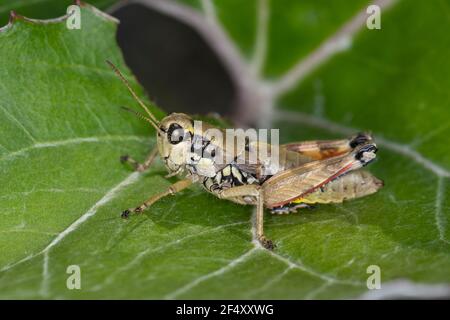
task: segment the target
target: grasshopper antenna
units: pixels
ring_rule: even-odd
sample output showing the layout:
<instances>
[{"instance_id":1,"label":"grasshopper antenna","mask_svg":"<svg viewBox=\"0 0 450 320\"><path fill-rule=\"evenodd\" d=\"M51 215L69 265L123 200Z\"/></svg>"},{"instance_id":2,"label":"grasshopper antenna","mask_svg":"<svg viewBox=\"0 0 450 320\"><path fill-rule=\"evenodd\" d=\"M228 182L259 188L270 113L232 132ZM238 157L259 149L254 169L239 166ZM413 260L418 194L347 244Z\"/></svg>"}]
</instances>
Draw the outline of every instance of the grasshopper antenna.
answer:
<instances>
[{"instance_id":1,"label":"grasshopper antenna","mask_svg":"<svg viewBox=\"0 0 450 320\"><path fill-rule=\"evenodd\" d=\"M123 75L119 70L111 61L107 60L106 61L108 64L119 77L126 86L130 92L137 101L150 117L150 119L144 117L148 120L147 121L151 119L153 121L153 125L157 127L159 123L159 122L156 118L150 111L144 103L137 95L131 87L128 81L127 81Z\"/></svg>"},{"instance_id":2,"label":"grasshopper antenna","mask_svg":"<svg viewBox=\"0 0 450 320\"><path fill-rule=\"evenodd\" d=\"M135 115L139 118L150 123L159 133L161 130L153 121L144 115L139 112L124 106L121 106L122 109Z\"/></svg>"}]
</instances>

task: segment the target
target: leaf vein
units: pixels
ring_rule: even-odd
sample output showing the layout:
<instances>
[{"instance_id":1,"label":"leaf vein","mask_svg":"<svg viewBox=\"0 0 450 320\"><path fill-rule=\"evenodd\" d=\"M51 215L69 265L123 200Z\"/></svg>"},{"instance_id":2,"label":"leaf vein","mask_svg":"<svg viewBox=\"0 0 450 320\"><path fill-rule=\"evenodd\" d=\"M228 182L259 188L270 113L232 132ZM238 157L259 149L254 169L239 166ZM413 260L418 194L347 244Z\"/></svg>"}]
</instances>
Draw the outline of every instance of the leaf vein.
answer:
<instances>
[{"instance_id":1,"label":"leaf vein","mask_svg":"<svg viewBox=\"0 0 450 320\"><path fill-rule=\"evenodd\" d=\"M138 180L140 176L140 172L133 172L107 192L101 199L97 202L86 212L60 233L42 250L40 252L29 255L22 259L12 264L7 265L0 269L0 272L4 272L9 270L16 266L25 262L33 258L42 254L47 254L49 250L55 246L59 243L68 235L77 229L77 228L91 217L94 216L99 208L115 198L119 191L129 185L134 183Z\"/></svg>"},{"instance_id":2,"label":"leaf vein","mask_svg":"<svg viewBox=\"0 0 450 320\"><path fill-rule=\"evenodd\" d=\"M435 221L436 225L439 235L439 240L440 240L450 245L450 241L445 238L445 227L446 223L443 216L442 211L442 203L444 198L445 182L443 177L439 177L438 179L436 196L435 209Z\"/></svg>"},{"instance_id":3,"label":"leaf vein","mask_svg":"<svg viewBox=\"0 0 450 320\"><path fill-rule=\"evenodd\" d=\"M222 225L192 234L175 240L155 248L149 248L139 253L128 263L124 266L118 269L105 279L103 283L94 287L91 291L97 291L101 289L107 285L112 283L117 274L129 270L136 265L149 254L160 251L167 248L177 245L187 240L197 238L197 237L229 227L249 223L246 221L244 222L239 222Z\"/></svg>"},{"instance_id":4,"label":"leaf vein","mask_svg":"<svg viewBox=\"0 0 450 320\"><path fill-rule=\"evenodd\" d=\"M163 299L174 299L178 296L189 291L201 283L210 279L221 275L229 271L238 265L244 262L256 251L261 249L257 247L253 247L253 248L247 251L246 252L219 269L204 275L193 280L182 287L166 295Z\"/></svg>"},{"instance_id":5,"label":"leaf vein","mask_svg":"<svg viewBox=\"0 0 450 320\"><path fill-rule=\"evenodd\" d=\"M97 143L109 141L143 141L147 139L145 137L135 136L109 135L105 136L95 136L85 137L73 138L62 140L58 140L41 142L37 142L31 145L15 151L11 152L0 157L0 161L7 160L26 153L30 151L35 149L46 148L51 148L70 145L74 144L87 143Z\"/></svg>"}]
</instances>

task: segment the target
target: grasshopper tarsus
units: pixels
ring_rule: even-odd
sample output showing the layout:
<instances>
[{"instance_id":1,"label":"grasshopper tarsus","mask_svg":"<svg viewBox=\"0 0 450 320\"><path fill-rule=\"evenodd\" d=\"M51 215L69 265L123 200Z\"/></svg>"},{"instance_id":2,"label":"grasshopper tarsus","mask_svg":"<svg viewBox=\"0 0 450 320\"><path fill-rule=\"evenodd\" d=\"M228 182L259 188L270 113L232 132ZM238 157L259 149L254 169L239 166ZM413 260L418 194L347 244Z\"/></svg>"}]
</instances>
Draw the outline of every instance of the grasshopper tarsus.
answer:
<instances>
[{"instance_id":1,"label":"grasshopper tarsus","mask_svg":"<svg viewBox=\"0 0 450 320\"><path fill-rule=\"evenodd\" d=\"M264 236L260 236L259 239L260 244L266 249L271 251L275 249L276 247L272 240L268 239Z\"/></svg>"},{"instance_id":2,"label":"grasshopper tarsus","mask_svg":"<svg viewBox=\"0 0 450 320\"><path fill-rule=\"evenodd\" d=\"M128 210L124 210L121 214L121 216L123 219L127 219L131 213L131 211L127 209Z\"/></svg>"},{"instance_id":3,"label":"grasshopper tarsus","mask_svg":"<svg viewBox=\"0 0 450 320\"><path fill-rule=\"evenodd\" d=\"M128 162L129 158L130 158L129 155L123 155L121 156L120 157L120 162L123 164L127 162Z\"/></svg>"},{"instance_id":4,"label":"grasshopper tarsus","mask_svg":"<svg viewBox=\"0 0 450 320\"><path fill-rule=\"evenodd\" d=\"M129 218L129 216L133 213L138 214L142 213L144 209L141 207L137 207L133 209L127 209L123 211L122 210L121 217L125 219Z\"/></svg>"}]
</instances>

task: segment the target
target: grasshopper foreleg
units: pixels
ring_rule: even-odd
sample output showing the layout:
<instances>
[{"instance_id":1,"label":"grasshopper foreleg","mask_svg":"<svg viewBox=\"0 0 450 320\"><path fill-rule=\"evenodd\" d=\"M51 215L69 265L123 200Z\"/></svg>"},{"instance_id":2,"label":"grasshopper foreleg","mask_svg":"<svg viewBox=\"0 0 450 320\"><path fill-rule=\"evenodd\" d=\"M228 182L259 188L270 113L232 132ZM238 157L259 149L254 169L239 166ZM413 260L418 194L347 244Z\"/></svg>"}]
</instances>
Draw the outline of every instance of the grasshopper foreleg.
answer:
<instances>
[{"instance_id":1,"label":"grasshopper foreleg","mask_svg":"<svg viewBox=\"0 0 450 320\"><path fill-rule=\"evenodd\" d=\"M185 179L176 182L164 191L152 196L139 206L125 210L121 213L122 218L128 218L131 213L142 213L146 209L162 198L169 195L173 195L190 186L193 182L189 179Z\"/></svg>"},{"instance_id":2,"label":"grasshopper foreleg","mask_svg":"<svg viewBox=\"0 0 450 320\"><path fill-rule=\"evenodd\" d=\"M147 157L144 163L141 164L129 156L128 155L124 155L120 157L120 161L123 163L128 163L137 171L142 172L149 168L152 164L158 153L158 149L154 148Z\"/></svg>"}]
</instances>

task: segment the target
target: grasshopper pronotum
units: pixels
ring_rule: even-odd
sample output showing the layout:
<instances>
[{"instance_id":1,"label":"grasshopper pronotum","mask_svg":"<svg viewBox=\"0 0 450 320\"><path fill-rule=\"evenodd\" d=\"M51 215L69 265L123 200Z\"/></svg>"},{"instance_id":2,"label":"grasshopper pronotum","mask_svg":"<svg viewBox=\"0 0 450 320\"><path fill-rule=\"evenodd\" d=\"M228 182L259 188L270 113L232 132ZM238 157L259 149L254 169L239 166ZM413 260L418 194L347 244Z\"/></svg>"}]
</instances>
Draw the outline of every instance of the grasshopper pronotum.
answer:
<instances>
[{"instance_id":1,"label":"grasshopper pronotum","mask_svg":"<svg viewBox=\"0 0 450 320\"><path fill-rule=\"evenodd\" d=\"M188 187L195 182L201 183L206 190L221 199L225 199L241 204L256 205L256 234L259 241L266 249L274 249L274 243L263 235L263 218L264 208L268 208L274 213L288 213L315 203L340 203L345 200L357 198L374 193L383 186L383 182L367 172L359 169L374 160L377 149L370 135L361 133L347 139L297 142L277 146L279 159L275 172L265 173L264 168L267 164L267 158L262 159L258 148L267 147L271 150L274 146L259 142L246 140L244 150L246 155L243 159L248 159L249 155L256 154L256 163L239 163L233 157L231 161L215 161L215 155L220 150L222 155L229 152L223 142L208 137L205 132L210 126L199 132L194 130L194 121L190 116L180 113L173 113L158 121L132 89L118 69L109 60L108 63L121 79L148 116L126 108L153 126L157 133L157 147L149 155L144 163L139 163L127 156L122 156L120 161L130 163L137 171L143 171L150 167L158 153L169 171L169 176L180 175L184 178L163 191L151 197L140 205L122 212L122 217L126 218L132 213L140 213L165 196L174 194ZM194 153L198 156L195 160Z\"/></svg>"}]
</instances>

